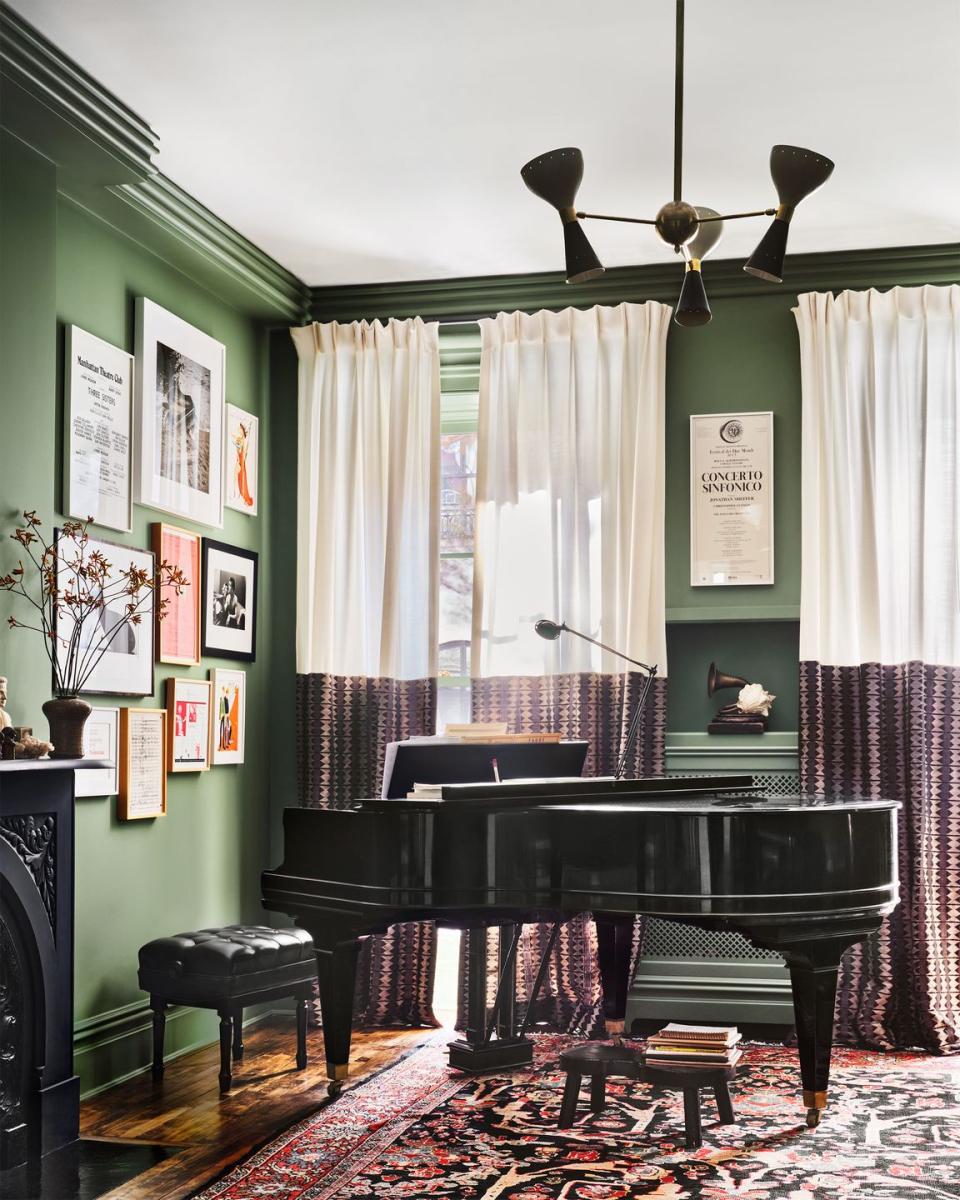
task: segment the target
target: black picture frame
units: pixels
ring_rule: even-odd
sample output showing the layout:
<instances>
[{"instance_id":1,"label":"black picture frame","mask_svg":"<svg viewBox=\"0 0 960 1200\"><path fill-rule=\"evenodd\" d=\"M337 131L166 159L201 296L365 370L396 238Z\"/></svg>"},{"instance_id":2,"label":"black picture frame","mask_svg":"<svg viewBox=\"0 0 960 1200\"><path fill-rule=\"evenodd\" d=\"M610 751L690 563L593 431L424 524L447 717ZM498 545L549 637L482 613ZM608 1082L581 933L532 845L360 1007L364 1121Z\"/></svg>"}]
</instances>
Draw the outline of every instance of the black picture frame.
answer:
<instances>
[{"instance_id":1,"label":"black picture frame","mask_svg":"<svg viewBox=\"0 0 960 1200\"><path fill-rule=\"evenodd\" d=\"M202 543L201 654L205 657L225 658L254 663L256 657L256 632L258 609L258 570L259 556L257 552L204 537ZM221 579L226 574L234 584L232 608L242 610L242 626L232 625L230 612L221 620L225 607L222 599L225 585ZM242 600L238 599L242 579Z\"/></svg>"}]
</instances>

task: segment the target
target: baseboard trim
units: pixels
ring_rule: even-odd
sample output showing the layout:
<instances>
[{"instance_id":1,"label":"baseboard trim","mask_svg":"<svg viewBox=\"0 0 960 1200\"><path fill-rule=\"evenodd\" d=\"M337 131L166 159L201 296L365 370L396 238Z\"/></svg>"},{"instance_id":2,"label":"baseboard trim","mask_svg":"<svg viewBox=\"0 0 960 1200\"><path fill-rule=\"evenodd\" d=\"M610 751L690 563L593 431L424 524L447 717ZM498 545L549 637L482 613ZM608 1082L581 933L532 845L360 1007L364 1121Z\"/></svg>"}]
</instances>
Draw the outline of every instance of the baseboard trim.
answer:
<instances>
[{"instance_id":1,"label":"baseboard trim","mask_svg":"<svg viewBox=\"0 0 960 1200\"><path fill-rule=\"evenodd\" d=\"M81 1101L91 1098L123 1082L149 1072L152 1055L152 1013L147 1002L138 1001L76 1022L74 1030L75 1068L81 1079ZM210 1019L210 1010L176 1005L167 1010L167 1049L164 1062L169 1063L193 1051L217 1043L217 1036L191 1034L183 1026ZM289 1015L289 1009L272 1006L262 1011L253 1008L242 1024L246 1029L273 1015ZM119 1061L136 1063L118 1070L111 1064ZM185 1040L177 1044L178 1024Z\"/></svg>"}]
</instances>

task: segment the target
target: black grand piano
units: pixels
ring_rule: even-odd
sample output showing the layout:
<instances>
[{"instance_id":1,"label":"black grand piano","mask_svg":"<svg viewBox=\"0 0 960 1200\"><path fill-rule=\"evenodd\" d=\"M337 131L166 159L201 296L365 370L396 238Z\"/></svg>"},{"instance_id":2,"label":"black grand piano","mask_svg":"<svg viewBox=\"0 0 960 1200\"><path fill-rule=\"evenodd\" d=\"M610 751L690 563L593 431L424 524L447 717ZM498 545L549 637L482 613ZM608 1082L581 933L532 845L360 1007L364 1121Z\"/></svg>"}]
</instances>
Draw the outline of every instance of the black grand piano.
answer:
<instances>
[{"instance_id":1,"label":"black grand piano","mask_svg":"<svg viewBox=\"0 0 960 1200\"><path fill-rule=\"evenodd\" d=\"M398 922L426 919L457 928L513 927L515 934L504 939L497 1012L489 1016L483 995L472 997L468 1036L451 1047L452 1065L529 1061L529 1039L514 1024L510 991L519 927L534 920L558 923L578 913L593 912L601 931L601 967L606 995L626 998L626 954L616 954L617 933L638 913L698 926L738 930L757 946L782 952L791 973L806 1123L816 1126L827 1099L838 964L844 951L873 932L898 902L896 801L771 795L744 776L710 778L580 779L446 786L435 800L363 800L344 810L286 809L284 816L285 862L262 876L263 904L292 918L315 938L330 1095L336 1094L348 1073L357 940ZM471 975L483 977L484 938L473 938Z\"/></svg>"}]
</instances>

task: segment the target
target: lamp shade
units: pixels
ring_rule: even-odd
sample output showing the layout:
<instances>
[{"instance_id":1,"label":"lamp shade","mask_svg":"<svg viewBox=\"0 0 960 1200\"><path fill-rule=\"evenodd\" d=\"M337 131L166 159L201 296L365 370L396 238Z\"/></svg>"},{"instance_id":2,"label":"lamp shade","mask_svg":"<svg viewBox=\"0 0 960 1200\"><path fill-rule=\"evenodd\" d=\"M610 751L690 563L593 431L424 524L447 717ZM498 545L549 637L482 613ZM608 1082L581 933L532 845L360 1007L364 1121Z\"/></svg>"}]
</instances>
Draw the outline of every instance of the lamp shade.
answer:
<instances>
[{"instance_id":1,"label":"lamp shade","mask_svg":"<svg viewBox=\"0 0 960 1200\"><path fill-rule=\"evenodd\" d=\"M781 205L793 208L830 178L835 165L833 161L811 150L789 145L776 145L771 149L770 162L770 171Z\"/></svg>"},{"instance_id":2,"label":"lamp shade","mask_svg":"<svg viewBox=\"0 0 960 1200\"><path fill-rule=\"evenodd\" d=\"M690 262L685 273L680 295L674 314L675 323L684 327L695 327L704 325L712 319L712 315L699 266Z\"/></svg>"},{"instance_id":3,"label":"lamp shade","mask_svg":"<svg viewBox=\"0 0 960 1200\"><path fill-rule=\"evenodd\" d=\"M563 224L566 267L566 283L582 282L603 273L604 268L597 257L579 221L575 219Z\"/></svg>"},{"instance_id":4,"label":"lamp shade","mask_svg":"<svg viewBox=\"0 0 960 1200\"><path fill-rule=\"evenodd\" d=\"M770 282L782 282L784 261L789 229L789 219L777 216L744 266L745 272Z\"/></svg>"},{"instance_id":5,"label":"lamp shade","mask_svg":"<svg viewBox=\"0 0 960 1200\"><path fill-rule=\"evenodd\" d=\"M526 163L521 169L521 176L528 189L538 197L559 210L573 207L583 174L584 166L582 152L577 147L564 147L542 154Z\"/></svg>"},{"instance_id":6,"label":"lamp shade","mask_svg":"<svg viewBox=\"0 0 960 1200\"><path fill-rule=\"evenodd\" d=\"M701 221L696 234L692 241L684 249L684 254L689 259L703 260L715 249L722 237L724 229L724 221L717 219L702 221L705 217L719 218L719 213L709 207L697 206L695 210Z\"/></svg>"},{"instance_id":7,"label":"lamp shade","mask_svg":"<svg viewBox=\"0 0 960 1200\"><path fill-rule=\"evenodd\" d=\"M790 221L796 206L829 178L834 168L834 162L809 149L786 145L776 145L771 149L770 170L780 203L774 220L754 252L743 267L745 272L772 282L782 282L784 261Z\"/></svg>"}]
</instances>

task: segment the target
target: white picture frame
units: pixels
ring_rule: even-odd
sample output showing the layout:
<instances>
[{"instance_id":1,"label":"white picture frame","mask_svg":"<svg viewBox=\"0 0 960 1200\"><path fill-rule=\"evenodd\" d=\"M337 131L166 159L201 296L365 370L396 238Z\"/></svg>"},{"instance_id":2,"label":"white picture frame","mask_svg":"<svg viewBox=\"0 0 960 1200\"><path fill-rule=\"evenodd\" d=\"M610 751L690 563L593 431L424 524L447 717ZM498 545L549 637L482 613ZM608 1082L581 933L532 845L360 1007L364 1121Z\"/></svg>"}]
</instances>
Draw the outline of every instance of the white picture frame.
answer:
<instances>
[{"instance_id":1,"label":"white picture frame","mask_svg":"<svg viewBox=\"0 0 960 1200\"><path fill-rule=\"evenodd\" d=\"M212 694L211 742L210 759L213 766L244 763L246 719L246 671L230 668L216 668L209 671Z\"/></svg>"},{"instance_id":2,"label":"white picture frame","mask_svg":"<svg viewBox=\"0 0 960 1200\"><path fill-rule=\"evenodd\" d=\"M92 769L80 769L75 772L75 798L114 796L118 794L119 732L119 708L94 706L84 726L83 748L85 760L105 762L111 765Z\"/></svg>"},{"instance_id":3,"label":"white picture frame","mask_svg":"<svg viewBox=\"0 0 960 1200\"><path fill-rule=\"evenodd\" d=\"M174 774L207 771L210 767L211 726L212 722L211 684L208 680L180 677L169 677L166 682L167 736L167 771Z\"/></svg>"},{"instance_id":4,"label":"white picture frame","mask_svg":"<svg viewBox=\"0 0 960 1200\"><path fill-rule=\"evenodd\" d=\"M692 415L690 421L690 587L773 585L774 577L774 413L770 411Z\"/></svg>"},{"instance_id":5,"label":"white picture frame","mask_svg":"<svg viewBox=\"0 0 960 1200\"><path fill-rule=\"evenodd\" d=\"M145 297L138 297L136 304L134 461L134 497L137 503L220 529L223 515L223 459L225 388L225 345Z\"/></svg>"},{"instance_id":6,"label":"white picture frame","mask_svg":"<svg viewBox=\"0 0 960 1200\"><path fill-rule=\"evenodd\" d=\"M155 624L154 594L149 590L144 593L140 623L122 625L81 689L81 694L141 697L152 695L154 690L154 646ZM120 572L134 566L145 572L149 580L155 577L155 558L152 552L133 546L107 541L88 533L86 559L95 551L102 554L110 566L104 586L108 589L120 580ZM63 543L71 540L60 530L55 530L61 589L67 590L73 580L68 563L77 557L76 542L72 547ZM58 656L65 654L74 626L73 614L68 609L54 614L55 651ZM127 598L118 595L108 607L104 616L115 612L118 617L122 614ZM84 627L86 640L98 636L89 621Z\"/></svg>"},{"instance_id":7,"label":"white picture frame","mask_svg":"<svg viewBox=\"0 0 960 1200\"><path fill-rule=\"evenodd\" d=\"M132 530L132 445L134 356L72 324L65 329L64 396L63 511L67 516L123 532Z\"/></svg>"},{"instance_id":8,"label":"white picture frame","mask_svg":"<svg viewBox=\"0 0 960 1200\"><path fill-rule=\"evenodd\" d=\"M259 479L258 467L259 457L259 417L229 403L226 407L224 459L224 502L227 507L251 516L256 516L258 511Z\"/></svg>"}]
</instances>

